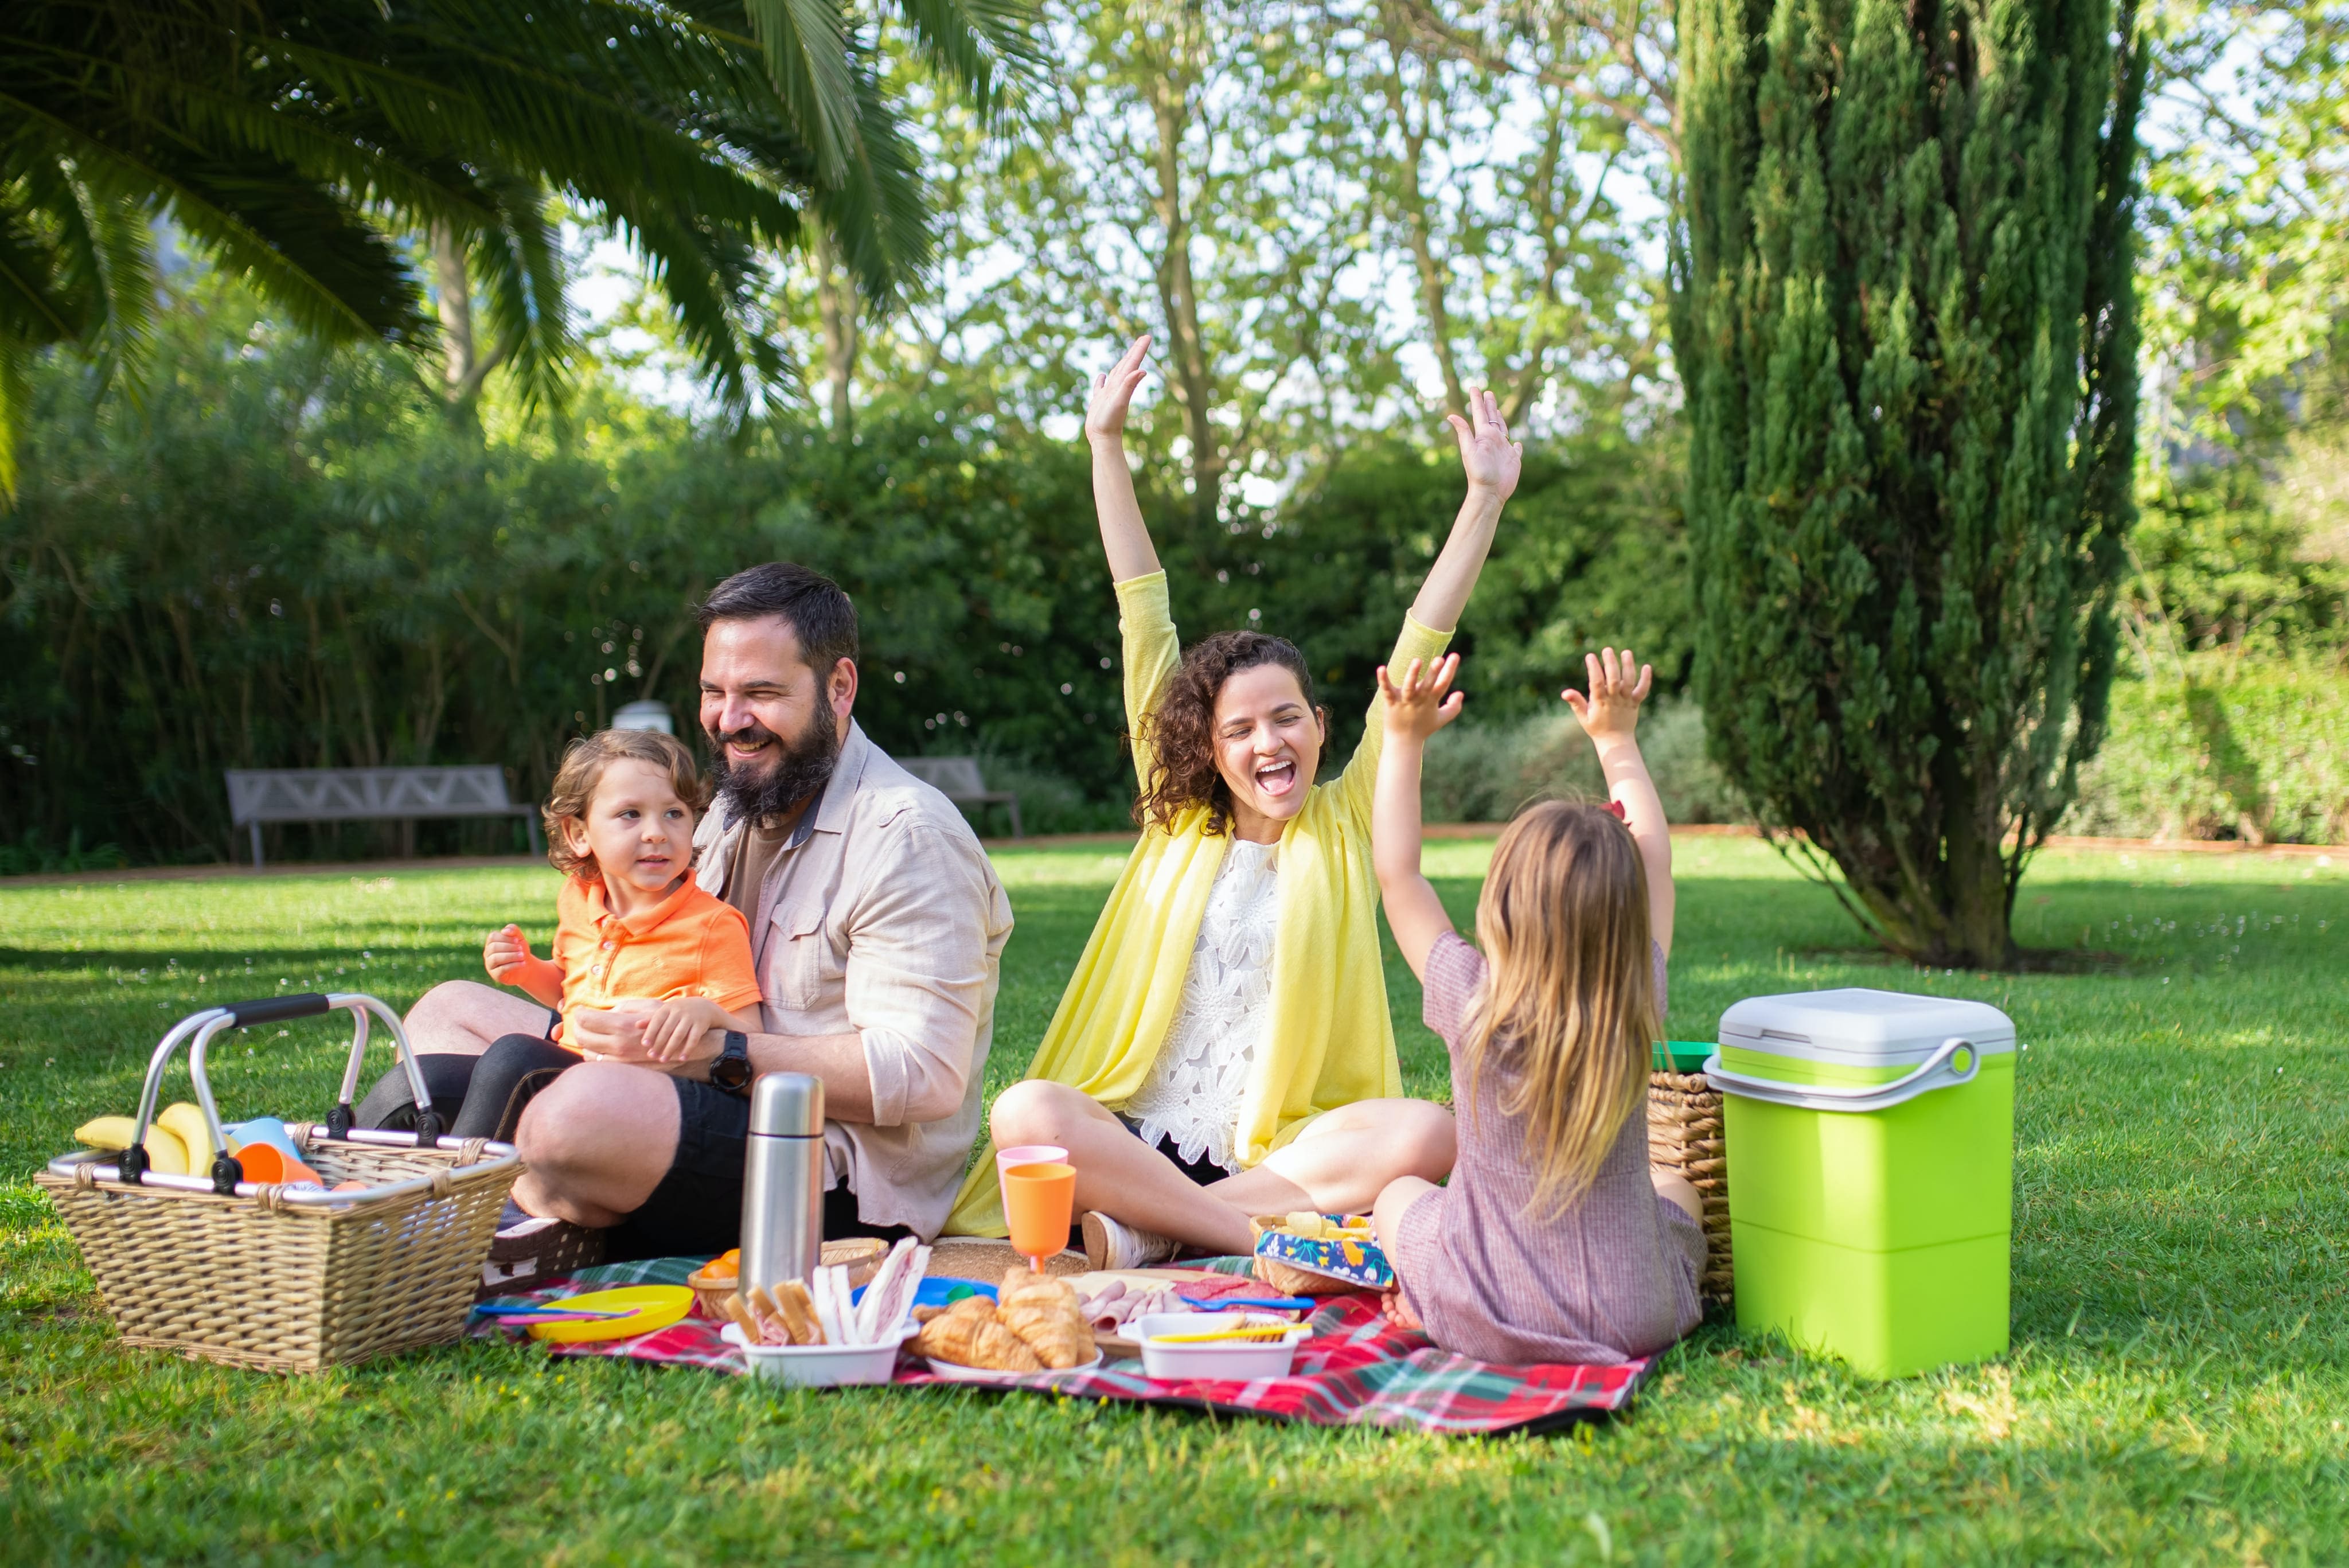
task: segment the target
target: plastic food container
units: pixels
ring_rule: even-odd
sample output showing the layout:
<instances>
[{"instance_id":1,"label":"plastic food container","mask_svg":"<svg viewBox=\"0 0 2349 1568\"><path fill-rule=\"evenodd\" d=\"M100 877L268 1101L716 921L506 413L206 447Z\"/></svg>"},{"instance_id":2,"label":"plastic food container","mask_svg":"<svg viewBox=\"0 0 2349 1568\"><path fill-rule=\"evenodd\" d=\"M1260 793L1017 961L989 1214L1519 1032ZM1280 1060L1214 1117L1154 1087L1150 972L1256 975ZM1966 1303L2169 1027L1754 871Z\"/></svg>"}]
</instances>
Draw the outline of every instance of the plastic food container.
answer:
<instances>
[{"instance_id":1,"label":"plastic food container","mask_svg":"<svg viewBox=\"0 0 2349 1568\"><path fill-rule=\"evenodd\" d=\"M797 1386L840 1386L885 1384L892 1379L902 1343L918 1330L910 1320L901 1324L900 1332L879 1344L862 1345L765 1345L750 1344L739 1324L729 1322L721 1331L721 1337L742 1351L755 1377Z\"/></svg>"},{"instance_id":2,"label":"plastic food container","mask_svg":"<svg viewBox=\"0 0 2349 1568\"><path fill-rule=\"evenodd\" d=\"M1145 1314L1128 1326L1128 1335L1140 1345L1144 1374L1151 1378L1172 1380L1205 1379L1242 1380L1288 1376L1297 1345L1310 1335L1310 1327L1278 1314L1259 1313L1176 1313ZM1279 1327L1287 1331L1277 1338L1214 1341L1204 1343L1165 1343L1160 1336L1206 1333L1240 1327Z\"/></svg>"},{"instance_id":3,"label":"plastic food container","mask_svg":"<svg viewBox=\"0 0 2349 1568\"><path fill-rule=\"evenodd\" d=\"M1747 998L1724 1012L1706 1077L1723 1096L1736 1318L1741 1328L1781 1331L1797 1345L1835 1354L1866 1375L1891 1377L1999 1355L2008 1347L2015 1033L2006 1014L1982 1002L1862 989Z\"/></svg>"}]
</instances>

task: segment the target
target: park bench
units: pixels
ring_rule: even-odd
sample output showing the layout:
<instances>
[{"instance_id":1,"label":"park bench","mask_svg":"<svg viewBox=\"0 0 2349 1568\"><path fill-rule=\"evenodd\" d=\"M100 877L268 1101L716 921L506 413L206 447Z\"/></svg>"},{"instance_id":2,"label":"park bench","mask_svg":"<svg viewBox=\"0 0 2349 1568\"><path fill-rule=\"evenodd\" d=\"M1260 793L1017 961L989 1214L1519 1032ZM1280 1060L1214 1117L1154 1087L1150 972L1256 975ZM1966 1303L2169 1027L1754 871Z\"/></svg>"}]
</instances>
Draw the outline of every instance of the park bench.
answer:
<instances>
[{"instance_id":1,"label":"park bench","mask_svg":"<svg viewBox=\"0 0 2349 1568\"><path fill-rule=\"evenodd\" d=\"M895 758L909 774L937 789L957 805L1001 805L1007 807L1014 837L1024 837L1017 795L1012 792L987 791L977 758L966 756L930 756Z\"/></svg>"},{"instance_id":2,"label":"park bench","mask_svg":"<svg viewBox=\"0 0 2349 1568\"><path fill-rule=\"evenodd\" d=\"M269 823L398 820L409 826L418 819L488 815L523 817L533 854L543 852L536 807L509 800L502 768L490 765L295 770L227 770L225 774L233 824L249 827L254 868L263 866L262 826Z\"/></svg>"}]
</instances>

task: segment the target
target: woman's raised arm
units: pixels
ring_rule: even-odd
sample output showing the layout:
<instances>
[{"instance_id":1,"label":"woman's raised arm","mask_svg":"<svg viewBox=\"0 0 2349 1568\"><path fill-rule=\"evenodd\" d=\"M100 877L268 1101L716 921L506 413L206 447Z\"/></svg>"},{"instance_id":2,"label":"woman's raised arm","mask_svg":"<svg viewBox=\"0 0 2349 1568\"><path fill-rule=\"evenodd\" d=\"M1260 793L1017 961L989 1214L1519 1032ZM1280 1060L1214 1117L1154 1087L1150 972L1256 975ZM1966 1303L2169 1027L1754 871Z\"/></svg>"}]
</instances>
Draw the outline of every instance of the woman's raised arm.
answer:
<instances>
[{"instance_id":1,"label":"woman's raised arm","mask_svg":"<svg viewBox=\"0 0 2349 1568\"><path fill-rule=\"evenodd\" d=\"M1099 523L1112 582L1123 582L1159 571L1160 565L1140 509L1123 444L1125 420L1132 397L1148 373L1145 358L1152 337L1146 334L1137 338L1112 369L1096 379L1083 429L1091 449L1093 483Z\"/></svg>"},{"instance_id":2,"label":"woman's raised arm","mask_svg":"<svg viewBox=\"0 0 2349 1568\"><path fill-rule=\"evenodd\" d=\"M1468 491L1446 544L1414 600L1411 615L1430 630L1447 633L1455 629L1490 549L1501 508L1517 484L1522 464L1522 443L1512 441L1495 398L1486 389L1470 393L1470 419L1447 415L1458 440Z\"/></svg>"}]
</instances>

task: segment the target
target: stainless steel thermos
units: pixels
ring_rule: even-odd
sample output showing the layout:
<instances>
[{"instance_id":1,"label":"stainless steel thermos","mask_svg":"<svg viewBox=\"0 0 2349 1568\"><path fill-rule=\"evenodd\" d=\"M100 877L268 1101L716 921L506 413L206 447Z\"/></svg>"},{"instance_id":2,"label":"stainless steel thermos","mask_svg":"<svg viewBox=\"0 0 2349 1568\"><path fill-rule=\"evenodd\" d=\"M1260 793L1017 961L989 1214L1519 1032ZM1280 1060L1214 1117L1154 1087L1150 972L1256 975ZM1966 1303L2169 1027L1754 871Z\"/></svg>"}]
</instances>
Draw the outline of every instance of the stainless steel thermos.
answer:
<instances>
[{"instance_id":1,"label":"stainless steel thermos","mask_svg":"<svg viewBox=\"0 0 2349 1568\"><path fill-rule=\"evenodd\" d=\"M769 1073L757 1079L752 1092L744 1168L740 1278L745 1290L753 1284L770 1289L785 1280L810 1280L820 1260L824 1168L824 1089L821 1078L797 1073Z\"/></svg>"}]
</instances>

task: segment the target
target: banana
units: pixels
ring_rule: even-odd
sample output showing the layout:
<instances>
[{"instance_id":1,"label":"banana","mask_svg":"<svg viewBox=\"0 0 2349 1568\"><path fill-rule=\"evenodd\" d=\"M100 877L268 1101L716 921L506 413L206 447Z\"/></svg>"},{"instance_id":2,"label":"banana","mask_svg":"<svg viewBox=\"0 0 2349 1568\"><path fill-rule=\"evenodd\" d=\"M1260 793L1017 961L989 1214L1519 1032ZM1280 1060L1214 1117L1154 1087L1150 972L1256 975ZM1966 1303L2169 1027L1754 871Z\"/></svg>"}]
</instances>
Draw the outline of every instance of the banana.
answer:
<instances>
[{"instance_id":1,"label":"banana","mask_svg":"<svg viewBox=\"0 0 2349 1568\"><path fill-rule=\"evenodd\" d=\"M190 1102L174 1102L155 1117L155 1125L164 1127L179 1137L185 1147L189 1169L191 1174L203 1175L210 1171L216 1150L212 1141L208 1126L200 1108Z\"/></svg>"},{"instance_id":2,"label":"banana","mask_svg":"<svg viewBox=\"0 0 2349 1568\"><path fill-rule=\"evenodd\" d=\"M150 1124L144 1146L151 1170L160 1174L190 1174L188 1147L177 1134L160 1125ZM77 1140L88 1147L104 1150L127 1149L136 1128L135 1117L110 1115L95 1118L76 1130Z\"/></svg>"}]
</instances>

